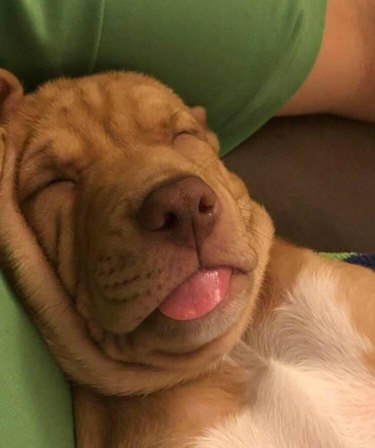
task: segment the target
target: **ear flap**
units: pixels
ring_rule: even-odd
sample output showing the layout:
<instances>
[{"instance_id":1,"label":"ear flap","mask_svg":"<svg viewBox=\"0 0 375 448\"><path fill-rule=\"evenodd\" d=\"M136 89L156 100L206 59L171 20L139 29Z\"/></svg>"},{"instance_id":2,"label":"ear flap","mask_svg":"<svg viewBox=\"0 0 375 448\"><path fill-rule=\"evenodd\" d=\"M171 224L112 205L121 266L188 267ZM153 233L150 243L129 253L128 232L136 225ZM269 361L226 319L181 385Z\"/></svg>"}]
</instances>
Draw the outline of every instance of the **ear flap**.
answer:
<instances>
[{"instance_id":1,"label":"ear flap","mask_svg":"<svg viewBox=\"0 0 375 448\"><path fill-rule=\"evenodd\" d=\"M193 115L198 121L200 124L206 128L207 126L207 113L204 107L200 106L193 106L195 107L191 107L190 109Z\"/></svg>"},{"instance_id":2,"label":"ear flap","mask_svg":"<svg viewBox=\"0 0 375 448\"><path fill-rule=\"evenodd\" d=\"M195 106L190 108L190 110L192 114L203 127L205 130L207 140L209 144L215 151L218 154L220 150L220 146L219 141L215 133L208 128L207 121L207 113L204 107L200 106Z\"/></svg>"},{"instance_id":3,"label":"ear flap","mask_svg":"<svg viewBox=\"0 0 375 448\"><path fill-rule=\"evenodd\" d=\"M4 69L0 69L0 124L4 123L8 118L11 113L16 110L21 103L24 95L22 86L16 77L11 73Z\"/></svg>"}]
</instances>

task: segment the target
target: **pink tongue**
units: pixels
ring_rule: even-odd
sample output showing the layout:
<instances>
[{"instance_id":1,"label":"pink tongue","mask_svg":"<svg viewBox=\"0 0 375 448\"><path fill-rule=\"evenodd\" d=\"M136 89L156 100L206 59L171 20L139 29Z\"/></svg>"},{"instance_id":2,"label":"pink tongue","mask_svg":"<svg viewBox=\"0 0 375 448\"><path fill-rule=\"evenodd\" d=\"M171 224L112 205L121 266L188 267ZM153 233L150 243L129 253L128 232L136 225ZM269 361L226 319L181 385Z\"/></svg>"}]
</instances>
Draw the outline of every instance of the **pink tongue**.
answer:
<instances>
[{"instance_id":1,"label":"pink tongue","mask_svg":"<svg viewBox=\"0 0 375 448\"><path fill-rule=\"evenodd\" d=\"M174 290L159 307L162 314L169 318L176 320L191 320L196 319L206 314L215 308L224 298L228 288L232 270L223 268L213 270L199 271L189 279Z\"/></svg>"}]
</instances>

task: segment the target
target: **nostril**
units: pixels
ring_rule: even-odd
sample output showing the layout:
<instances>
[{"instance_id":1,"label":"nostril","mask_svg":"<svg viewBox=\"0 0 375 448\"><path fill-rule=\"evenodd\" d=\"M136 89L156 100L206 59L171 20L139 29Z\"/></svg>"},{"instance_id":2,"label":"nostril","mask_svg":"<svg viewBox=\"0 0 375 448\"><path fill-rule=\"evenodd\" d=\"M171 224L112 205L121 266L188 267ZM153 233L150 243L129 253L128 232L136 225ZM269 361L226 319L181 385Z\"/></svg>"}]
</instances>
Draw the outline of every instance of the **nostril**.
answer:
<instances>
[{"instance_id":1,"label":"nostril","mask_svg":"<svg viewBox=\"0 0 375 448\"><path fill-rule=\"evenodd\" d=\"M166 214L165 213L164 222L164 223L160 230L169 230L177 226L178 224L178 219L176 215L174 213L170 212Z\"/></svg>"},{"instance_id":2,"label":"nostril","mask_svg":"<svg viewBox=\"0 0 375 448\"><path fill-rule=\"evenodd\" d=\"M214 192L209 191L204 194L201 197L198 204L198 210L200 214L206 215L214 213L217 200L216 196Z\"/></svg>"},{"instance_id":3,"label":"nostril","mask_svg":"<svg viewBox=\"0 0 375 448\"><path fill-rule=\"evenodd\" d=\"M220 211L220 203L215 193L203 180L193 177L184 177L159 186L150 192L146 198L144 199L138 212L137 220L143 230L158 232L162 235L175 243L184 244L202 243L204 239L213 229Z\"/></svg>"},{"instance_id":4,"label":"nostril","mask_svg":"<svg viewBox=\"0 0 375 448\"><path fill-rule=\"evenodd\" d=\"M198 207L199 213L204 214L209 214L214 212L214 211L216 200L214 197L204 196L200 199Z\"/></svg>"}]
</instances>

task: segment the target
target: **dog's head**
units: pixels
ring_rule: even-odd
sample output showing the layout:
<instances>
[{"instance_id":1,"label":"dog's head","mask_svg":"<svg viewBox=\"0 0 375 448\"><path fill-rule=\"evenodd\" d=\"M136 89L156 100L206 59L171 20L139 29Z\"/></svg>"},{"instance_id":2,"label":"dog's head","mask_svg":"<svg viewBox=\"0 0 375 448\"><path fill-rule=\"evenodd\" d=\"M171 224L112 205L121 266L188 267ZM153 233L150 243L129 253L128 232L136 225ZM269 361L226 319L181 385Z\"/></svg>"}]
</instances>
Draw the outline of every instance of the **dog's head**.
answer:
<instances>
[{"instance_id":1,"label":"dog's head","mask_svg":"<svg viewBox=\"0 0 375 448\"><path fill-rule=\"evenodd\" d=\"M17 80L6 72L1 72L0 95L2 118L7 120L6 127L17 143L18 169L16 179L18 204L61 282L69 293L77 313L81 315L87 327L87 335L104 355L121 363L132 363L176 372L187 377L208 369L233 347L249 323L265 267L272 238L272 225L264 209L250 199L242 181L226 170L219 158L217 139L207 127L203 108L189 108L169 89L151 78L138 74L117 72L76 79L62 79L46 84L34 93L24 96Z\"/></svg>"}]
</instances>

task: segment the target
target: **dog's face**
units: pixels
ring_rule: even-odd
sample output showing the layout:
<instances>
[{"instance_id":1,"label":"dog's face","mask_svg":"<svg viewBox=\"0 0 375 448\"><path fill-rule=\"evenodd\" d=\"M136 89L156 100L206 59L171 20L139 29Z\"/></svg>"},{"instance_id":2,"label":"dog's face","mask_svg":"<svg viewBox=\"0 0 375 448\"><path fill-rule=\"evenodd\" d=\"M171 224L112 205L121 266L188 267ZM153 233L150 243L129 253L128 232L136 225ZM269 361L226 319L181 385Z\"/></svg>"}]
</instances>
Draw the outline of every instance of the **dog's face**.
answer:
<instances>
[{"instance_id":1,"label":"dog's face","mask_svg":"<svg viewBox=\"0 0 375 448\"><path fill-rule=\"evenodd\" d=\"M19 150L17 197L21 210L87 326L87 335L105 355L115 360L186 372L206 369L231 349L249 323L263 274L272 238L272 224L264 210L250 199L242 182L226 170L219 158L217 139L206 127L204 110L200 108L190 109L167 88L145 76L128 73L109 73L75 80L58 80L23 98L9 125L9 132L16 134Z\"/></svg>"}]
</instances>

